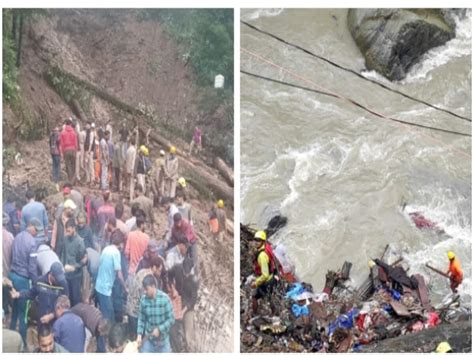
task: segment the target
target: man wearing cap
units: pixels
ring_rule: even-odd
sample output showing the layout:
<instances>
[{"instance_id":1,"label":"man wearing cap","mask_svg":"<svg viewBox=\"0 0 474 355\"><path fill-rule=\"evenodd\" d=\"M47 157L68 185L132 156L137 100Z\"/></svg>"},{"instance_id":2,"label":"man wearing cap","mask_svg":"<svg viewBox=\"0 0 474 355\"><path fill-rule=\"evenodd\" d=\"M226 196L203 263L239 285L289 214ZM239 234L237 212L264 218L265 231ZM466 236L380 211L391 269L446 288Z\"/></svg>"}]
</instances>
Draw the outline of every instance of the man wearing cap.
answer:
<instances>
[{"instance_id":1,"label":"man wearing cap","mask_svg":"<svg viewBox=\"0 0 474 355\"><path fill-rule=\"evenodd\" d=\"M29 202L22 208L21 217L21 230L24 231L29 222L33 218L37 218L42 224L46 229L48 226L48 217L46 209L44 205L40 202L35 201L35 193L31 190L26 191L26 198Z\"/></svg>"},{"instance_id":2,"label":"man wearing cap","mask_svg":"<svg viewBox=\"0 0 474 355\"><path fill-rule=\"evenodd\" d=\"M72 122L71 119L67 119L63 130L60 135L60 153L65 162L66 168L66 172L68 177L68 181L74 181L75 175L76 153L78 149L78 144L76 132L72 126Z\"/></svg>"},{"instance_id":3,"label":"man wearing cap","mask_svg":"<svg viewBox=\"0 0 474 355\"><path fill-rule=\"evenodd\" d=\"M49 143L50 145L50 151L52 159L52 177L53 181L56 185L57 192L59 190L59 185L61 169L60 164L61 159L60 156L60 147L59 128L55 127L50 135Z\"/></svg>"},{"instance_id":4,"label":"man wearing cap","mask_svg":"<svg viewBox=\"0 0 474 355\"><path fill-rule=\"evenodd\" d=\"M35 300L37 306L36 308L37 318L39 323L50 323L54 318L54 311L57 298L61 295L68 295L68 289L62 264L59 262L54 262L51 267L48 273L39 277L36 283L31 289L19 292L15 291L12 291L12 298L17 299L22 299Z\"/></svg>"},{"instance_id":5,"label":"man wearing cap","mask_svg":"<svg viewBox=\"0 0 474 355\"><path fill-rule=\"evenodd\" d=\"M162 251L164 256L164 248L160 248L159 242L158 241L154 239L150 239L147 248L144 253L138 264L136 269L136 273L143 269L146 269L151 267L151 260L155 257L160 255L160 251Z\"/></svg>"},{"instance_id":6,"label":"man wearing cap","mask_svg":"<svg viewBox=\"0 0 474 355\"><path fill-rule=\"evenodd\" d=\"M76 207L75 203L70 199L69 199L64 202L64 207L62 213L55 221L53 225L51 244L52 249L55 251L58 256L61 256L63 252L65 240L65 227L66 223L69 219L74 217L74 211Z\"/></svg>"},{"instance_id":7,"label":"man wearing cap","mask_svg":"<svg viewBox=\"0 0 474 355\"><path fill-rule=\"evenodd\" d=\"M26 229L15 237L12 248L12 259L11 268L9 274L9 278L12 282L14 289L18 291L25 291L30 289L32 283L35 283L37 278L36 250L36 243L34 238L38 231L43 230L43 224L36 218L32 218L29 222ZM26 334L27 328L26 324L27 304L26 300L15 300L13 303L13 309L10 327L12 330L16 329L17 322L19 319L19 330L26 345Z\"/></svg>"},{"instance_id":8,"label":"man wearing cap","mask_svg":"<svg viewBox=\"0 0 474 355\"><path fill-rule=\"evenodd\" d=\"M77 214L82 211L85 211L84 203L84 199L83 196L79 190L73 186L70 182L66 182L63 186L64 187L63 192L64 201L70 198L76 205L77 207Z\"/></svg>"},{"instance_id":9,"label":"man wearing cap","mask_svg":"<svg viewBox=\"0 0 474 355\"><path fill-rule=\"evenodd\" d=\"M91 124L88 122L86 125L86 131L84 145L84 162L86 173L86 183L91 185L94 179L94 162L93 155L95 148L94 132L91 128Z\"/></svg>"},{"instance_id":10,"label":"man wearing cap","mask_svg":"<svg viewBox=\"0 0 474 355\"><path fill-rule=\"evenodd\" d=\"M87 264L87 258L83 240L77 235L75 220L72 218L66 222L65 236L66 236L63 252L60 256L60 260L64 266L66 273L66 278L69 289L69 296L71 303L73 306L80 302L81 302L81 290L83 273L81 268Z\"/></svg>"},{"instance_id":11,"label":"man wearing cap","mask_svg":"<svg viewBox=\"0 0 474 355\"><path fill-rule=\"evenodd\" d=\"M178 178L179 162L176 156L176 147L172 146L165 160L164 170L165 182L165 196L175 199L176 185Z\"/></svg>"}]
</instances>

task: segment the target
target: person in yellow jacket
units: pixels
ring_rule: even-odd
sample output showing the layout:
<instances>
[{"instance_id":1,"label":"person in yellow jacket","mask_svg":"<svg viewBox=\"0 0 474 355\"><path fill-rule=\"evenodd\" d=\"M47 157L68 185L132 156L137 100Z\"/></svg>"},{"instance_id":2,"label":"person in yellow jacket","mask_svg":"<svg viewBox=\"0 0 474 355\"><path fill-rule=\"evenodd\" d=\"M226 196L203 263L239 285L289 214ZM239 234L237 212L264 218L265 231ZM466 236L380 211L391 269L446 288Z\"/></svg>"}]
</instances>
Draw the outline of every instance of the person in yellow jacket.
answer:
<instances>
[{"instance_id":1,"label":"person in yellow jacket","mask_svg":"<svg viewBox=\"0 0 474 355\"><path fill-rule=\"evenodd\" d=\"M277 266L274 254L270 243L266 242L266 232L262 230L256 232L254 236L255 239L258 243L254 264L254 271L256 276L256 280L250 286L255 289L252 299L252 309L254 315L258 312L258 300L265 297L269 297L271 295L274 286L276 282ZM275 312L272 304L270 304L273 313Z\"/></svg>"}]
</instances>

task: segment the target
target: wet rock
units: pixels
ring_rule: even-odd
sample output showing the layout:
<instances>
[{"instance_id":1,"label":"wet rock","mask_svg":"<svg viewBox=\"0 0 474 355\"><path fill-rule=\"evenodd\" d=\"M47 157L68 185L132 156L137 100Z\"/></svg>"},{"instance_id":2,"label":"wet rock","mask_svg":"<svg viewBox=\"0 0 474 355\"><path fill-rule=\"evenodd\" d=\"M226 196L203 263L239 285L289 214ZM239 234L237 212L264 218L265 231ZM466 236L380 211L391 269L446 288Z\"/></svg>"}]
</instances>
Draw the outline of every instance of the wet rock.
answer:
<instances>
[{"instance_id":1,"label":"wet rock","mask_svg":"<svg viewBox=\"0 0 474 355\"><path fill-rule=\"evenodd\" d=\"M455 36L455 26L449 11L444 11L429 9L351 9L348 13L348 27L356 43L365 59L366 67L370 70L374 70L391 80L400 80L404 78L411 67L419 61L422 55L432 48L442 45Z\"/></svg>"}]
</instances>

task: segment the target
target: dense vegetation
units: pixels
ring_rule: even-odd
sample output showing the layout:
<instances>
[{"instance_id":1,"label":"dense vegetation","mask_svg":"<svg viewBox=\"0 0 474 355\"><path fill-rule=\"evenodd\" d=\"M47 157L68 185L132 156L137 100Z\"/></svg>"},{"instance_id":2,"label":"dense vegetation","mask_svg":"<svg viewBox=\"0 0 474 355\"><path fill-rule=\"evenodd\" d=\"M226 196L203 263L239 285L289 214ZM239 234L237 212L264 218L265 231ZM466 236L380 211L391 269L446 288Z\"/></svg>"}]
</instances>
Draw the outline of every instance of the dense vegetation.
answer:
<instances>
[{"instance_id":1,"label":"dense vegetation","mask_svg":"<svg viewBox=\"0 0 474 355\"><path fill-rule=\"evenodd\" d=\"M139 18L143 20L157 20L165 25L166 30L181 46L183 60L188 61L193 65L200 85L205 86L213 85L214 77L219 74L225 75L227 89L233 90L234 51L233 44L234 15L232 9L143 9L138 12Z\"/></svg>"},{"instance_id":2,"label":"dense vegetation","mask_svg":"<svg viewBox=\"0 0 474 355\"><path fill-rule=\"evenodd\" d=\"M19 68L21 64L21 56L22 42L24 30L24 24L37 15L47 15L47 10L39 9L3 9L2 17L3 23L3 36L2 40L3 58L3 80L2 84L3 88L3 98L4 102L13 103L17 100L18 96L17 76Z\"/></svg>"}]
</instances>

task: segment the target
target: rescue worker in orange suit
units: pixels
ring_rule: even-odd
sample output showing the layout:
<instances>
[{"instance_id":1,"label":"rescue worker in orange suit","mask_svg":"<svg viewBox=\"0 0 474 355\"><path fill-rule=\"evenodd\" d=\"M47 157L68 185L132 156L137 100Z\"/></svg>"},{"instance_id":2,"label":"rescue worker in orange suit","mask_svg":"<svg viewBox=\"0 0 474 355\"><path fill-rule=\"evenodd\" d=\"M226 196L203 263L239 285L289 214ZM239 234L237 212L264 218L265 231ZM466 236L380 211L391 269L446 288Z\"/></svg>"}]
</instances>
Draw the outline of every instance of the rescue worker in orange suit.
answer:
<instances>
[{"instance_id":1,"label":"rescue worker in orange suit","mask_svg":"<svg viewBox=\"0 0 474 355\"><path fill-rule=\"evenodd\" d=\"M455 293L457 292L457 287L462 283L463 277L463 273L459 259L455 256L454 252L450 251L448 253L449 264L449 268L447 274L449 275L450 281L450 286L451 290Z\"/></svg>"},{"instance_id":2,"label":"rescue worker in orange suit","mask_svg":"<svg viewBox=\"0 0 474 355\"><path fill-rule=\"evenodd\" d=\"M251 283L251 286L255 291L252 297L252 308L253 314L256 314L258 310L258 300L265 297L270 297L277 279L277 267L276 260L269 242L268 244L266 240L267 239L265 231L257 231L254 236L254 239L258 242L256 257L255 255L254 266L256 280ZM275 313L274 306L271 302L270 306L273 314Z\"/></svg>"}]
</instances>

